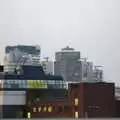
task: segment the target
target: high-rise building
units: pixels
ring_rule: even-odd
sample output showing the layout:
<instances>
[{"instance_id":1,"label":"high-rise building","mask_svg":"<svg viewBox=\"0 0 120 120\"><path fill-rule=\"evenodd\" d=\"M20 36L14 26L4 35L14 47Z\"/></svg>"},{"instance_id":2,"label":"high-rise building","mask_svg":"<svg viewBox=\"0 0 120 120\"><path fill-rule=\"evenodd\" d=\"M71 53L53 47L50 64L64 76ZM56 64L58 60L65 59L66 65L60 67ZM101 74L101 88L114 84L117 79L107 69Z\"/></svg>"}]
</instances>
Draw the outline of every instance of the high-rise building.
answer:
<instances>
[{"instance_id":1,"label":"high-rise building","mask_svg":"<svg viewBox=\"0 0 120 120\"><path fill-rule=\"evenodd\" d=\"M66 48L61 49L61 51L60 52L56 52L55 57L54 70L54 74L57 75L61 75L64 79L65 81L70 82L79 82L81 79L81 66L80 57L80 53L79 51L75 51L74 49L69 47L68 45Z\"/></svg>"},{"instance_id":2,"label":"high-rise building","mask_svg":"<svg viewBox=\"0 0 120 120\"><path fill-rule=\"evenodd\" d=\"M85 58L81 58L80 56L80 52L79 51L75 51L74 49L69 47L68 45L67 47L62 49L60 52L56 52L55 57L54 70L54 74L57 75L61 75L64 79L65 81L70 82L98 82L103 81L103 70L97 67L94 68L93 66L94 66L92 62L91 62Z\"/></svg>"},{"instance_id":3,"label":"high-rise building","mask_svg":"<svg viewBox=\"0 0 120 120\"><path fill-rule=\"evenodd\" d=\"M39 65L40 63L40 46L36 45L38 46L33 46L21 45L17 45L15 46L8 46L5 48L5 52L4 67L4 71L7 72L13 72L14 68L19 65Z\"/></svg>"}]
</instances>

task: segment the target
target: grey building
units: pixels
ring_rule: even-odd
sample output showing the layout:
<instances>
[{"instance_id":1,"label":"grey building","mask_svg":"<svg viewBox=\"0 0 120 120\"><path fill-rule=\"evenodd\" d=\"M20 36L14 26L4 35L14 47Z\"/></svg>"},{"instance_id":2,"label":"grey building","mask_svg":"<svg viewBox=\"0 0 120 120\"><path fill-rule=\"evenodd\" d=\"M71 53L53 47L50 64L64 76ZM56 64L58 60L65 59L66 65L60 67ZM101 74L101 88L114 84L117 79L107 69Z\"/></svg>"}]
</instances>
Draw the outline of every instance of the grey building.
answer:
<instances>
[{"instance_id":1,"label":"grey building","mask_svg":"<svg viewBox=\"0 0 120 120\"><path fill-rule=\"evenodd\" d=\"M68 45L66 48L61 49L61 51L60 52L56 52L55 55L54 71L54 74L57 75L61 75L64 79L65 80L68 82L77 82L81 81L81 66L80 57L80 53L79 51L75 51L74 49L69 47Z\"/></svg>"},{"instance_id":2,"label":"grey building","mask_svg":"<svg viewBox=\"0 0 120 120\"><path fill-rule=\"evenodd\" d=\"M38 45L34 46L33 44L33 46L25 45L18 45L14 46L6 46L5 50L4 65L4 71L7 72L13 72L14 68L15 67L19 65L24 65L22 64L27 65L40 65L40 46Z\"/></svg>"},{"instance_id":3,"label":"grey building","mask_svg":"<svg viewBox=\"0 0 120 120\"><path fill-rule=\"evenodd\" d=\"M54 74L57 75L61 75L64 79L65 81L70 82L98 82L103 81L103 70L98 67L94 67L93 63L86 59L87 58L82 58L80 57L80 53L79 51L75 51L74 49L69 47L68 45L66 48L61 49L61 51L60 52L56 52L55 55L54 70Z\"/></svg>"}]
</instances>

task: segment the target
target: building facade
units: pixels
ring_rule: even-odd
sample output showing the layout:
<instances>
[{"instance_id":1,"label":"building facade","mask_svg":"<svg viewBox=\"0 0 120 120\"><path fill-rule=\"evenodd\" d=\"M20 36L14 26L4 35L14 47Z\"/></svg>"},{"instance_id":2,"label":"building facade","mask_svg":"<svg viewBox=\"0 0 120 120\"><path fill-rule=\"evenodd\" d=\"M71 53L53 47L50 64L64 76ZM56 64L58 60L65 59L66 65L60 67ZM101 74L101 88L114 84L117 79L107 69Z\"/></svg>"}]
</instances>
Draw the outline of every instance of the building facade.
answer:
<instances>
[{"instance_id":1,"label":"building facade","mask_svg":"<svg viewBox=\"0 0 120 120\"><path fill-rule=\"evenodd\" d=\"M46 75L43 70L42 67L38 66L30 66L26 65L28 66L21 66L22 71L18 72L18 68L15 73L11 74L6 73L2 74L0 74L0 81L1 79L0 86L0 117L3 118L23 118L27 117L28 113L30 113L32 118L80 118L89 117L87 118L94 117L92 118L108 117L110 118L119 116L119 109L120 111L118 98L116 102L114 83L97 82L89 83L82 82L76 83L72 83L68 85L68 89L66 89L66 84L62 77L58 76Z\"/></svg>"},{"instance_id":2,"label":"building facade","mask_svg":"<svg viewBox=\"0 0 120 120\"><path fill-rule=\"evenodd\" d=\"M62 77L60 76L58 76L46 75L43 70L41 66L24 66L26 65L22 66L21 67L22 70L18 69L16 69L14 73L8 73L0 74L1 85L0 94L0 107L1 111L0 112L1 116L0 117L3 118L23 118L24 110L26 109L27 101L27 91L35 89L35 90L37 89L42 91L42 90L46 91L52 89L56 91L58 90L58 92L56 94L52 94L55 92L51 92L51 93L44 96L45 94L45 92L42 93L40 97L42 99L46 99L46 97L50 98L54 98L55 95L58 95L58 99L59 97L59 96L63 95L65 89L66 91L66 87L65 85ZM38 96L37 93L36 95Z\"/></svg>"},{"instance_id":3,"label":"building facade","mask_svg":"<svg viewBox=\"0 0 120 120\"><path fill-rule=\"evenodd\" d=\"M79 51L75 51L74 49L69 47L68 45L67 47L62 49L60 52L56 52L55 56L54 69L54 74L59 75L61 75L67 83L72 82L72 83L77 82L99 82L103 81L103 71L100 67L96 66L94 66L92 62L91 62L85 58L81 58L80 56L80 52Z\"/></svg>"}]
</instances>

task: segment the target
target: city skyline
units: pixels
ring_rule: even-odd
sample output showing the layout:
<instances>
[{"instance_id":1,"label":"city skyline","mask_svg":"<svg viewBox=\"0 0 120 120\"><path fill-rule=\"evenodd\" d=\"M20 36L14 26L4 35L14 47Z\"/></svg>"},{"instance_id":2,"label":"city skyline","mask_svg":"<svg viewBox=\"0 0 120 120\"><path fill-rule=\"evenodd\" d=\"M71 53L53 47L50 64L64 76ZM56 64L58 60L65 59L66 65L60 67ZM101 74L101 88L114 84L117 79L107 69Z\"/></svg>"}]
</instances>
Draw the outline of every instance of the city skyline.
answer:
<instances>
[{"instance_id":1,"label":"city skyline","mask_svg":"<svg viewBox=\"0 0 120 120\"><path fill-rule=\"evenodd\" d=\"M120 55L118 54L120 41L119 42L120 36L120 15L119 13L120 9L119 7L120 1L116 0L87 0L83 1L75 0L68 0L62 1L50 0L52 1L46 0L42 1L36 0L37 1L31 0L5 0L0 2L0 17L1 15L0 24L0 48L2 47L3 52L3 46L7 45L22 44L39 44L41 47L42 58L48 56L52 59L54 59L54 55L56 51L58 51L62 48L69 44L72 47L81 52L83 57L86 57L94 63L98 65L104 65L104 76L106 81L111 81L115 82L120 85L119 78L120 80L120 73L119 75L120 67L119 61L120 59ZM1 57L1 51L0 54Z\"/></svg>"}]
</instances>

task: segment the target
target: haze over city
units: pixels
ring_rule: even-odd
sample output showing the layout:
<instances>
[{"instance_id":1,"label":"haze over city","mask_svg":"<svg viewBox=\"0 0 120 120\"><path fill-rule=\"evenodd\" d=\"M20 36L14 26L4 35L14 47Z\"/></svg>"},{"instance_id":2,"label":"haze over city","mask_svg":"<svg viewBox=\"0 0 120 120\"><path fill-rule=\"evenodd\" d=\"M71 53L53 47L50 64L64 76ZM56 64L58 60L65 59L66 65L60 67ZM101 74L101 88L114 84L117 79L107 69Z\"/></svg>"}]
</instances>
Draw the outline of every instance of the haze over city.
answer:
<instances>
[{"instance_id":1,"label":"haze over city","mask_svg":"<svg viewBox=\"0 0 120 120\"><path fill-rule=\"evenodd\" d=\"M118 0L62 0L58 1L54 0L1 0L0 3L0 52L0 58L2 57L1 63L3 63L4 50L4 46L8 45L25 44L25 45L38 44L41 46L41 58L48 56L54 60L54 56L55 52L68 45L72 47L81 52L82 57L86 57L95 64L99 65L103 65L104 73L104 80L109 81L113 81L120 85L119 81L120 77L119 70L120 72L120 56L118 53L120 49L119 47L120 41L119 42L120 36L120 9L119 7L120 1Z\"/></svg>"}]
</instances>

